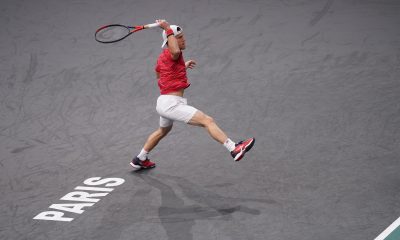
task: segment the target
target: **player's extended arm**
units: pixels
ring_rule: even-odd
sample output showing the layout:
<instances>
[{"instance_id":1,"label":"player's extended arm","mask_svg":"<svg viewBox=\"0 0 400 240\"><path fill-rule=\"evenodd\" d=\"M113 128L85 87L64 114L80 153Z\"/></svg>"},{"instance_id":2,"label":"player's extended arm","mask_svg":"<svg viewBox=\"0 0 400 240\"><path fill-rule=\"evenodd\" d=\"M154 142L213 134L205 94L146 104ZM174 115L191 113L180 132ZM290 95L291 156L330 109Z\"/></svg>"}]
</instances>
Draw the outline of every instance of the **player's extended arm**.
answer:
<instances>
[{"instance_id":1,"label":"player's extended arm","mask_svg":"<svg viewBox=\"0 0 400 240\"><path fill-rule=\"evenodd\" d=\"M181 54L181 51L178 45L178 43L174 35L172 34L168 36L168 48L170 52L173 59L173 60L177 60L178 59L180 54ZM170 27L169 23L164 20L156 20L157 23L159 23L160 27L166 31L169 29L170 29Z\"/></svg>"}]
</instances>

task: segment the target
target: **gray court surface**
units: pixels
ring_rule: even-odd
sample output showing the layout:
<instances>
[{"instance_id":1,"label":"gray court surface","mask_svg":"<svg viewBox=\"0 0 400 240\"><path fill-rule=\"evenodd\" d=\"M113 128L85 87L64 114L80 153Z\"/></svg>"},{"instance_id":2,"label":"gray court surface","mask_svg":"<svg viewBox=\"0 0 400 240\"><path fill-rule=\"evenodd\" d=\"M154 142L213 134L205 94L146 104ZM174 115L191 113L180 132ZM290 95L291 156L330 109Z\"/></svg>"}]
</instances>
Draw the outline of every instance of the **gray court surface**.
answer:
<instances>
[{"instance_id":1,"label":"gray court surface","mask_svg":"<svg viewBox=\"0 0 400 240\"><path fill-rule=\"evenodd\" d=\"M358 240L373 239L400 216L400 1L347 0L282 0L248 1L226 0L133 1L77 0L1 0L0 91L0 239L90 239L113 240L117 239L164 240L266 240ZM187 46L183 57L197 61L197 68L187 71L192 86L184 93L189 103L213 117L230 138L236 141L254 136L256 144L241 162L234 162L225 148L210 138L204 129L176 122L171 132L150 155L158 167L149 171L134 172L129 165L130 159L140 151L148 135L158 127L158 116L154 106L159 93L154 71L155 62L161 50L161 29L154 29L140 32L116 44L106 45L94 42L94 30L109 23L136 24L152 23L156 18L163 18L184 28ZM72 221L61 221L34 219L37 215L50 211Z\"/></svg>"}]
</instances>

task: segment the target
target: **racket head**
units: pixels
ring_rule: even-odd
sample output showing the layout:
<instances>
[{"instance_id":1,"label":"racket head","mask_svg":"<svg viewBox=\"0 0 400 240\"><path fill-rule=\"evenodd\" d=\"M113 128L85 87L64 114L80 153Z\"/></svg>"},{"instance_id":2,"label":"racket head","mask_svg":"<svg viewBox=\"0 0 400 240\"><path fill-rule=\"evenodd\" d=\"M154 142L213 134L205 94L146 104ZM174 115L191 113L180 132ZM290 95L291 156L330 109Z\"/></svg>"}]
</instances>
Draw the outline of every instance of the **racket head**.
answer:
<instances>
[{"instance_id":1,"label":"racket head","mask_svg":"<svg viewBox=\"0 0 400 240\"><path fill-rule=\"evenodd\" d=\"M118 24L111 24L109 25L103 26L96 30L95 34L95 38L97 42L104 43L112 43L120 41L124 39L134 32L132 29L133 27L126 26Z\"/></svg>"}]
</instances>

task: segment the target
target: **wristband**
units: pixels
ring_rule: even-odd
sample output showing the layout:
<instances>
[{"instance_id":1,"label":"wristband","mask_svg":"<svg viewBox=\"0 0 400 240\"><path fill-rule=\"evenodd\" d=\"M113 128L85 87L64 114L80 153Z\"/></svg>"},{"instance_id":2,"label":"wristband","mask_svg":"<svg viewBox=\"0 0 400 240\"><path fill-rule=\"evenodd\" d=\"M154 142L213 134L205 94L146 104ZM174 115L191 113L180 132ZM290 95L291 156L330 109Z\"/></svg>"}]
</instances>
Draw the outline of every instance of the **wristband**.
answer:
<instances>
[{"instance_id":1,"label":"wristband","mask_svg":"<svg viewBox=\"0 0 400 240\"><path fill-rule=\"evenodd\" d=\"M166 36L168 39L169 36L174 34L173 30L170 28L167 30L166 31Z\"/></svg>"}]
</instances>

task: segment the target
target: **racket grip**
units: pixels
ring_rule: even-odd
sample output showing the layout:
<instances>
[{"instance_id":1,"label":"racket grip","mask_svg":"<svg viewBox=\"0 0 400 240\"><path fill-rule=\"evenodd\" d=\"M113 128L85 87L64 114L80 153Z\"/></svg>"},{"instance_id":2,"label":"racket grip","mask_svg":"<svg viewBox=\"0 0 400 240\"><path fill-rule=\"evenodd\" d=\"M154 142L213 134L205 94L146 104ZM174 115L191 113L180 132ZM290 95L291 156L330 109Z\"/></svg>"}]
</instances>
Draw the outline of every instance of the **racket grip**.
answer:
<instances>
[{"instance_id":1,"label":"racket grip","mask_svg":"<svg viewBox=\"0 0 400 240\"><path fill-rule=\"evenodd\" d=\"M144 25L144 29L152 28L157 27L159 27L159 23L152 23L150 24Z\"/></svg>"}]
</instances>

